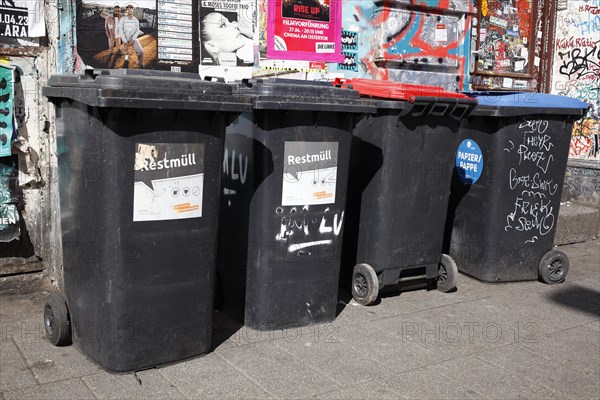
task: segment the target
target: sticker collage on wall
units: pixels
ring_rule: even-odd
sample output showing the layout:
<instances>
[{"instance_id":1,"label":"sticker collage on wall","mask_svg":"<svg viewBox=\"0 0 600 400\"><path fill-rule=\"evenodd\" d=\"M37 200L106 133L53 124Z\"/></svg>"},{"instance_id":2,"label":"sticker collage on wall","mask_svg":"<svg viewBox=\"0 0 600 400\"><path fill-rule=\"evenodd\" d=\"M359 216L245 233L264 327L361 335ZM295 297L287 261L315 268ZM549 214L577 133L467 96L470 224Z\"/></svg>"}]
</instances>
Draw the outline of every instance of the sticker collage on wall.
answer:
<instances>
[{"instance_id":1,"label":"sticker collage on wall","mask_svg":"<svg viewBox=\"0 0 600 400\"><path fill-rule=\"evenodd\" d=\"M479 72L489 71L498 74L527 74L529 65L529 47L531 39L532 7L531 0L483 0L481 11L482 18L479 30L479 59L477 67Z\"/></svg>"}]
</instances>

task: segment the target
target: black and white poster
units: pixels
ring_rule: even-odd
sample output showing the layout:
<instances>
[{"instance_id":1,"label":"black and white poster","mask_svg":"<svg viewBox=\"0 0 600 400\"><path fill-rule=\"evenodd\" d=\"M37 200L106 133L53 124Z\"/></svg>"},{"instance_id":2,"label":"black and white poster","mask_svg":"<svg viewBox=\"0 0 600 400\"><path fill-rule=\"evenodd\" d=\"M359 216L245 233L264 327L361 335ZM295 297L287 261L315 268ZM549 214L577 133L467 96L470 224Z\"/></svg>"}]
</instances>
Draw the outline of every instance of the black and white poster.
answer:
<instances>
[{"instance_id":1,"label":"black and white poster","mask_svg":"<svg viewBox=\"0 0 600 400\"><path fill-rule=\"evenodd\" d=\"M250 67L254 65L255 55L254 37L256 30L256 0L200 0L199 24L200 32L201 64L209 66L238 67L243 66Z\"/></svg>"},{"instance_id":2,"label":"black and white poster","mask_svg":"<svg viewBox=\"0 0 600 400\"><path fill-rule=\"evenodd\" d=\"M336 194L338 147L338 142L285 142L282 196L282 206L331 204L335 203Z\"/></svg>"},{"instance_id":3,"label":"black and white poster","mask_svg":"<svg viewBox=\"0 0 600 400\"><path fill-rule=\"evenodd\" d=\"M183 143L160 143L146 144L138 143L136 147L134 173L134 200L133 221L152 221L186 219L202 217L204 174L204 159L205 145L196 143L191 144Z\"/></svg>"},{"instance_id":4,"label":"black and white poster","mask_svg":"<svg viewBox=\"0 0 600 400\"><path fill-rule=\"evenodd\" d=\"M45 36L46 32L45 28L44 7L44 0L0 0L0 41L6 43L12 39L23 38L31 38Z\"/></svg>"}]
</instances>

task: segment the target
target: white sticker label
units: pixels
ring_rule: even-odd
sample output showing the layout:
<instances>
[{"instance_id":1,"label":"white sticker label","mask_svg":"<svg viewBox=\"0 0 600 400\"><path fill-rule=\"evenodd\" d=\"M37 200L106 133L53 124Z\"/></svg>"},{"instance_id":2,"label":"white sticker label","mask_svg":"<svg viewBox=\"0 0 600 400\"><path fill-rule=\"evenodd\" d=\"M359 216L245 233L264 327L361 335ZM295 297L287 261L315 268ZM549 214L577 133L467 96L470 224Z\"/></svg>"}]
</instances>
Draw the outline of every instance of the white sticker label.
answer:
<instances>
[{"instance_id":1,"label":"white sticker label","mask_svg":"<svg viewBox=\"0 0 600 400\"><path fill-rule=\"evenodd\" d=\"M436 25L435 34L435 41L438 42L447 42L448 38L446 25L444 24L438 24Z\"/></svg>"},{"instance_id":2,"label":"white sticker label","mask_svg":"<svg viewBox=\"0 0 600 400\"><path fill-rule=\"evenodd\" d=\"M136 144L136 149L134 171L134 200L133 221L153 221L198 218L202 216L203 187L204 179L204 144L160 143L153 144Z\"/></svg>"},{"instance_id":3,"label":"white sticker label","mask_svg":"<svg viewBox=\"0 0 600 400\"><path fill-rule=\"evenodd\" d=\"M317 42L316 45L316 50L315 48L316 53L334 53L335 51L335 43L331 42Z\"/></svg>"},{"instance_id":4,"label":"white sticker label","mask_svg":"<svg viewBox=\"0 0 600 400\"><path fill-rule=\"evenodd\" d=\"M338 148L338 142L285 142L282 193L282 206L335 204L336 193Z\"/></svg>"},{"instance_id":5,"label":"white sticker label","mask_svg":"<svg viewBox=\"0 0 600 400\"><path fill-rule=\"evenodd\" d=\"M511 78L503 78L503 82L502 87L505 88L512 88L513 84L513 79Z\"/></svg>"}]
</instances>

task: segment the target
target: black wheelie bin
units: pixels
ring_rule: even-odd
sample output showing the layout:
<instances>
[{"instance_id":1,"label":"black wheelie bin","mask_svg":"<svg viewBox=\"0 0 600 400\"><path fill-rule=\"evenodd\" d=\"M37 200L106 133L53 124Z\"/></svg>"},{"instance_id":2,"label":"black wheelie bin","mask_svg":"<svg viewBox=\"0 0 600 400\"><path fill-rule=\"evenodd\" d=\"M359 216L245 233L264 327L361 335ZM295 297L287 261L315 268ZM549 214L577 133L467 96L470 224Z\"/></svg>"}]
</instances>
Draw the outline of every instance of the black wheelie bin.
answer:
<instances>
[{"instance_id":1,"label":"black wheelie bin","mask_svg":"<svg viewBox=\"0 0 600 400\"><path fill-rule=\"evenodd\" d=\"M582 117L589 105L578 100L562 96L534 93L481 92L471 94L479 100L479 104L469 118L463 120L460 132L460 145L457 150L446 232L445 247L456 261L460 271L483 281L497 282L539 279L548 284L563 283L570 263L565 253L553 249L553 245L571 137L574 121Z\"/></svg>"},{"instance_id":2,"label":"black wheelie bin","mask_svg":"<svg viewBox=\"0 0 600 400\"><path fill-rule=\"evenodd\" d=\"M107 370L121 372L152 367L202 354L210 350L216 259L216 245L223 146L226 123L235 113L251 109L247 103L238 102L228 84L203 81L195 74L148 71L108 70L89 70L83 75L52 75L43 91L56 107L56 121L64 278L63 295L55 291L49 295L44 308L44 324L48 338L54 345L67 345L72 340L83 353Z\"/></svg>"},{"instance_id":3,"label":"black wheelie bin","mask_svg":"<svg viewBox=\"0 0 600 400\"><path fill-rule=\"evenodd\" d=\"M246 81L236 86L239 93L252 97L254 112L243 114L227 129L223 170L223 187L221 211L218 272L223 301L223 309L252 328L260 330L282 329L332 321L336 314L343 225L346 220L345 208L352 133L357 115L375 110L363 102L356 91L336 88L329 83L273 79Z\"/></svg>"},{"instance_id":4,"label":"black wheelie bin","mask_svg":"<svg viewBox=\"0 0 600 400\"><path fill-rule=\"evenodd\" d=\"M459 122L469 114L477 101L461 94L447 91L440 87L358 79L347 81L339 80L336 84L358 90L362 95L372 97L378 112L359 121L354 131L349 187L348 213L343 255L344 279L351 281L351 292L357 302L364 305L372 304L378 297L379 291L385 287L403 288L436 287L446 293L456 287L456 265L450 257L442 253L443 236Z\"/></svg>"}]
</instances>

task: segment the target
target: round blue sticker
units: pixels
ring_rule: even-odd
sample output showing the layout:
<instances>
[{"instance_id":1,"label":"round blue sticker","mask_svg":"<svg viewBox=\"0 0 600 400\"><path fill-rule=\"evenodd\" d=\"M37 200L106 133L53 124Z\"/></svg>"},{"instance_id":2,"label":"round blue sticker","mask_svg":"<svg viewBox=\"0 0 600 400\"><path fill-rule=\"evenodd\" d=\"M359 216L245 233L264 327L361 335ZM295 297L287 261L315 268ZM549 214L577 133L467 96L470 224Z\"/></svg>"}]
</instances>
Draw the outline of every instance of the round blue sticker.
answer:
<instances>
[{"instance_id":1,"label":"round blue sticker","mask_svg":"<svg viewBox=\"0 0 600 400\"><path fill-rule=\"evenodd\" d=\"M466 184L474 184L480 177L483 170L483 157L482 152L478 144L473 139L467 139L462 141L458 148L456 155L456 168L459 178Z\"/></svg>"}]
</instances>

